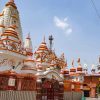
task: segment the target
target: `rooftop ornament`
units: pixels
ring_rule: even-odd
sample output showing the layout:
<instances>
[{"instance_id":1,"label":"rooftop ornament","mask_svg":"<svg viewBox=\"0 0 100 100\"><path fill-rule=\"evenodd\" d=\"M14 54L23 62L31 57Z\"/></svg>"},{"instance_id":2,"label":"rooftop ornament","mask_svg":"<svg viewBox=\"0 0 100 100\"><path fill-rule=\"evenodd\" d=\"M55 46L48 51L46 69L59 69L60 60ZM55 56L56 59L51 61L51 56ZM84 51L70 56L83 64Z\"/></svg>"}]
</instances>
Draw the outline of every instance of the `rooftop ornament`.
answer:
<instances>
[{"instance_id":1,"label":"rooftop ornament","mask_svg":"<svg viewBox=\"0 0 100 100\"><path fill-rule=\"evenodd\" d=\"M14 0L10 0L10 2L14 3Z\"/></svg>"}]
</instances>

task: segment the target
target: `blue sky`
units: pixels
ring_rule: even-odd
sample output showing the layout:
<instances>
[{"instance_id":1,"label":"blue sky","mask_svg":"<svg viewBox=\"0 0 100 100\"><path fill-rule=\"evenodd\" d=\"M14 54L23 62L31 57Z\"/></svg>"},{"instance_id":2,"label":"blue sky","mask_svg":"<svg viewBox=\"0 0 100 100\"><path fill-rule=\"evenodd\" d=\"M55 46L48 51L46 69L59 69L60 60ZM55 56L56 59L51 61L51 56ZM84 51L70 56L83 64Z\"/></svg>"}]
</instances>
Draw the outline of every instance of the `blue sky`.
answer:
<instances>
[{"instance_id":1,"label":"blue sky","mask_svg":"<svg viewBox=\"0 0 100 100\"><path fill-rule=\"evenodd\" d=\"M91 64L97 64L97 59L100 54L100 44L99 46L100 40L100 20L96 14L95 10L94 10L92 5L90 1L92 0L15 0L15 2L17 6L20 13L21 22L24 36L26 36L26 34L30 32L31 34L33 45L33 50L38 47L38 46L41 42L45 34L46 38L46 39L48 43L48 36L52 34L54 38L54 45L53 47L58 55L59 55L64 52L66 57L68 61L69 67L72 59L75 59L75 64L77 67L77 63L76 62L78 57L80 57L82 63L87 63L90 69ZM0 0L0 11L1 11L5 4L8 0ZM94 0L97 8L100 14L100 0Z\"/></svg>"}]
</instances>

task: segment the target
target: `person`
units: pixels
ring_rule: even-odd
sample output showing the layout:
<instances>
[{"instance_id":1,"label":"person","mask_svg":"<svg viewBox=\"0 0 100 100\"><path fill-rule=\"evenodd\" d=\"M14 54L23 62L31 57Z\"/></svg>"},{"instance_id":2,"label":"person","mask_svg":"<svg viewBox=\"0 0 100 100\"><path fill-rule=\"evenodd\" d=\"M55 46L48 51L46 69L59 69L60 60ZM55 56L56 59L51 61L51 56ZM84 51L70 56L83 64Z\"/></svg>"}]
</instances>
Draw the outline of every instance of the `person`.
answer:
<instances>
[{"instance_id":1,"label":"person","mask_svg":"<svg viewBox=\"0 0 100 100\"><path fill-rule=\"evenodd\" d=\"M98 93L96 93L96 98L98 98Z\"/></svg>"}]
</instances>

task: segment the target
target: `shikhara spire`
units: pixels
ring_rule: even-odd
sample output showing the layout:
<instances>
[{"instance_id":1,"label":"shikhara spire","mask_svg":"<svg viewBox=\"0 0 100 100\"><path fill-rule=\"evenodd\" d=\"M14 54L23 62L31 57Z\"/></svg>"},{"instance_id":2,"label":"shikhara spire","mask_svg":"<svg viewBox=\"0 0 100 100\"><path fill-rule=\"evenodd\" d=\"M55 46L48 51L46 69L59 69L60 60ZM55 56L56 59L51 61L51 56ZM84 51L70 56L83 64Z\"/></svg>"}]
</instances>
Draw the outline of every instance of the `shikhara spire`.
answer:
<instances>
[{"instance_id":1,"label":"shikhara spire","mask_svg":"<svg viewBox=\"0 0 100 100\"><path fill-rule=\"evenodd\" d=\"M30 33L28 33L26 38L25 41L25 45L24 46L27 51L27 52L31 52L32 54L32 50L33 46L32 48L32 43L30 35Z\"/></svg>"},{"instance_id":2,"label":"shikhara spire","mask_svg":"<svg viewBox=\"0 0 100 100\"><path fill-rule=\"evenodd\" d=\"M6 29L11 26L16 26L17 27L15 31L18 33L18 36L21 42L23 43L23 36L22 38L23 34L22 36L22 30L21 25L20 18L15 2L14 4L14 0L9 0L6 4L3 10L2 11L0 18L0 37L2 33L3 34Z\"/></svg>"}]
</instances>

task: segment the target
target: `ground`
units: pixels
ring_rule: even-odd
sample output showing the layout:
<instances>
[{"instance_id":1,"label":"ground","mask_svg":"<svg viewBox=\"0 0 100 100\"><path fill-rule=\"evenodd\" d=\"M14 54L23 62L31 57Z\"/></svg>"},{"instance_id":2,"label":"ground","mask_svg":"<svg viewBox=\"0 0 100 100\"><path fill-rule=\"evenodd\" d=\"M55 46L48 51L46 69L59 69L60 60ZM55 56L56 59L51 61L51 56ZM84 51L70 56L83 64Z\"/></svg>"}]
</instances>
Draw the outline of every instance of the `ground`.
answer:
<instances>
[{"instance_id":1,"label":"ground","mask_svg":"<svg viewBox=\"0 0 100 100\"><path fill-rule=\"evenodd\" d=\"M86 100L100 100L100 98L86 98Z\"/></svg>"}]
</instances>

